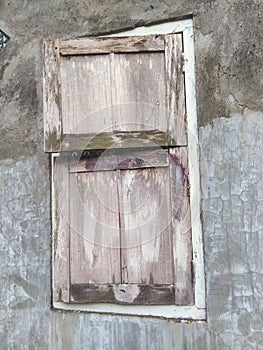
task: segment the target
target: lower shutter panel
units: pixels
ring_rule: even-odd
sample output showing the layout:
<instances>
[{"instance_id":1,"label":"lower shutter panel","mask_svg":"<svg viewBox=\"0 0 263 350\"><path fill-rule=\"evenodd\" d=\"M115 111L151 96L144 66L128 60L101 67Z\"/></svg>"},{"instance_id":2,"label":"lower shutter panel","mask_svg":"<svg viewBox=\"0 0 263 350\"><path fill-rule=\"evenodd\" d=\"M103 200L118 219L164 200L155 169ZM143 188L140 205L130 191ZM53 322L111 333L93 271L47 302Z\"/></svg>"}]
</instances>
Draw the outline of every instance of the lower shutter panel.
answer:
<instances>
[{"instance_id":1,"label":"lower shutter panel","mask_svg":"<svg viewBox=\"0 0 263 350\"><path fill-rule=\"evenodd\" d=\"M111 171L112 161L107 161L105 171L101 164L98 172L90 168L90 160L82 160L73 168L70 163L68 174L69 181L68 216L68 226L70 230L69 262L70 268L70 303L93 303L100 302L141 305L162 305L167 304L188 305L193 303L193 284L190 215L189 206L187 161L183 147L169 150L155 150L152 155L156 160L156 167L147 154L147 162L142 162L143 153L134 155L129 152L129 158L122 157L118 158L118 167Z\"/></svg>"}]
</instances>

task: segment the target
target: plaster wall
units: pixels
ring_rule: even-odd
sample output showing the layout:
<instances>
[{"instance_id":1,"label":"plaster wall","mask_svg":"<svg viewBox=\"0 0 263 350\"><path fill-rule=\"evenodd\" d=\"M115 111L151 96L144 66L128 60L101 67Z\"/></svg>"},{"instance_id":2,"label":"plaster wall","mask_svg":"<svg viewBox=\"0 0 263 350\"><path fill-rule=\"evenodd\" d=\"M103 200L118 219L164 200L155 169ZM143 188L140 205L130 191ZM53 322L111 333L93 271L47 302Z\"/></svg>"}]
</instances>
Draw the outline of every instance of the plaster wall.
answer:
<instances>
[{"instance_id":1,"label":"plaster wall","mask_svg":"<svg viewBox=\"0 0 263 350\"><path fill-rule=\"evenodd\" d=\"M219 1L112 1L49 1L0 1L0 28L12 38L0 55L0 260L1 264L0 281L0 349L61 349L65 350L93 349L97 350L120 349L259 349L263 348L263 263L262 252L263 218L262 157L263 152L262 47L262 1L223 0ZM190 14L194 14L196 63L197 101L201 158L203 230L204 234L207 293L207 322L178 323L160 319L50 311L50 165L48 157L43 151L42 90L42 41L44 37L66 37L101 34L125 29L171 18L179 18Z\"/></svg>"}]
</instances>

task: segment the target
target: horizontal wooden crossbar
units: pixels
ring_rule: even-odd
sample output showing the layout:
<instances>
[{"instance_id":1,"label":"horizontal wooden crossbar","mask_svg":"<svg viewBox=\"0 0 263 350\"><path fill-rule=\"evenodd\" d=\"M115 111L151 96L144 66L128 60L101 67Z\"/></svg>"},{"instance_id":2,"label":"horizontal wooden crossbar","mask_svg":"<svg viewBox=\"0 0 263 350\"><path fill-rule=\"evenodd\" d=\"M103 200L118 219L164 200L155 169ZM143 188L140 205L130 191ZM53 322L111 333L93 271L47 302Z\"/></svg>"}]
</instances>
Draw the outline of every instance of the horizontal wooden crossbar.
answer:
<instances>
[{"instance_id":1,"label":"horizontal wooden crossbar","mask_svg":"<svg viewBox=\"0 0 263 350\"><path fill-rule=\"evenodd\" d=\"M112 150L112 149L100 152L100 154L92 155L86 155L87 152L84 151L84 155L79 158L73 159L69 162L69 173L80 173L100 171L125 170L132 169L139 169L157 167L169 167L168 154L168 150L166 149L158 148L149 150L147 149L136 149Z\"/></svg>"},{"instance_id":2,"label":"horizontal wooden crossbar","mask_svg":"<svg viewBox=\"0 0 263 350\"><path fill-rule=\"evenodd\" d=\"M63 151L103 150L111 148L119 149L120 148L139 148L160 147L177 146L176 140L172 138L165 132L157 130L150 130L148 131L136 131L126 132L120 131L104 132L96 134L64 134L62 142L61 149Z\"/></svg>"},{"instance_id":3,"label":"horizontal wooden crossbar","mask_svg":"<svg viewBox=\"0 0 263 350\"><path fill-rule=\"evenodd\" d=\"M175 301L174 288L172 285L154 285L120 284L73 284L70 288L71 302L86 303L115 303L119 304L142 305L165 305L169 304L174 305Z\"/></svg>"},{"instance_id":4,"label":"horizontal wooden crossbar","mask_svg":"<svg viewBox=\"0 0 263 350\"><path fill-rule=\"evenodd\" d=\"M60 54L64 55L97 54L110 53L112 52L117 53L122 53L150 51L164 51L164 35L151 35L149 36L137 36L131 37L113 38L115 37L107 38L90 38L68 39L60 39Z\"/></svg>"}]
</instances>

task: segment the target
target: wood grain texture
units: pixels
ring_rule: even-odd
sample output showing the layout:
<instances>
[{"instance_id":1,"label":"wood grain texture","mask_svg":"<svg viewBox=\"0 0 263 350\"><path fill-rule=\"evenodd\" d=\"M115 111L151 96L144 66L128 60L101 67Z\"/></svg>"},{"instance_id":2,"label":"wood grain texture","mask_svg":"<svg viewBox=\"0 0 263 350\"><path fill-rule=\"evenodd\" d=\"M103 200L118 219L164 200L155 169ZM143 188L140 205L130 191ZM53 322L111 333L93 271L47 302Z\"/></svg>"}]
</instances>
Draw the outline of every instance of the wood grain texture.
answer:
<instances>
[{"instance_id":1,"label":"wood grain texture","mask_svg":"<svg viewBox=\"0 0 263 350\"><path fill-rule=\"evenodd\" d=\"M121 250L122 280L123 283L148 284L173 284L172 246L170 224L170 211L169 168L151 168L147 169L129 170L120 172L119 198L120 202L121 242L122 252Z\"/></svg>"},{"instance_id":2,"label":"wood grain texture","mask_svg":"<svg viewBox=\"0 0 263 350\"><path fill-rule=\"evenodd\" d=\"M185 99L184 77L183 70L182 41L182 34L175 34L173 35L165 35L165 61L166 81L167 103L168 131L172 138L176 140L178 146L187 145L186 130L186 122Z\"/></svg>"},{"instance_id":3,"label":"wood grain texture","mask_svg":"<svg viewBox=\"0 0 263 350\"><path fill-rule=\"evenodd\" d=\"M60 51L61 55L69 55L98 54L102 54L114 52L125 52L158 51L164 50L164 40L162 35L151 35L147 36L141 36L127 37L117 38L111 37L107 38L103 37L99 38L93 38L65 39L60 39Z\"/></svg>"},{"instance_id":4,"label":"wood grain texture","mask_svg":"<svg viewBox=\"0 0 263 350\"><path fill-rule=\"evenodd\" d=\"M44 150L47 152L56 152L60 150L61 136L61 110L62 106L61 97L61 89L60 68L59 45L59 39L51 40L53 39L49 39L44 41L44 60L43 83L43 104L44 126Z\"/></svg>"},{"instance_id":5,"label":"wood grain texture","mask_svg":"<svg viewBox=\"0 0 263 350\"><path fill-rule=\"evenodd\" d=\"M53 167L53 196L54 200L53 205L54 224L53 229L53 257L52 255L53 278L52 282L53 286L53 300L54 302L58 301L69 302L69 217L68 206L69 202L68 191L68 163L59 157L55 159L55 163Z\"/></svg>"},{"instance_id":6,"label":"wood grain texture","mask_svg":"<svg viewBox=\"0 0 263 350\"><path fill-rule=\"evenodd\" d=\"M172 221L173 243L174 271L175 299L176 305L189 305L194 303L194 296L192 272L192 257L191 224L190 202L189 193L188 170L187 151L187 147L176 148L170 149L170 168L171 190Z\"/></svg>"},{"instance_id":7,"label":"wood grain texture","mask_svg":"<svg viewBox=\"0 0 263 350\"><path fill-rule=\"evenodd\" d=\"M70 223L71 227L70 246L70 264L71 284L82 283L121 283L120 269L119 230L119 220L116 176L116 172L97 172L95 173L86 173L70 174Z\"/></svg>"},{"instance_id":8,"label":"wood grain texture","mask_svg":"<svg viewBox=\"0 0 263 350\"><path fill-rule=\"evenodd\" d=\"M139 150L115 150L109 149L99 155L89 156L83 156L79 161L70 161L70 173L77 172L90 172L116 170L138 169L154 167L165 167L169 166L168 157L168 150L161 149Z\"/></svg>"},{"instance_id":9,"label":"wood grain texture","mask_svg":"<svg viewBox=\"0 0 263 350\"><path fill-rule=\"evenodd\" d=\"M166 93L164 52L146 52L142 53L116 54L111 55L112 82L111 86L112 94L112 102L114 106L112 115L114 128L115 130L130 131L155 129L163 131L167 131L166 108Z\"/></svg>"},{"instance_id":10,"label":"wood grain texture","mask_svg":"<svg viewBox=\"0 0 263 350\"><path fill-rule=\"evenodd\" d=\"M95 284L75 284L71 286L71 301L79 303L110 303L136 305L174 305L174 290L172 285L156 285L152 286L146 285L118 284L105 284L101 285Z\"/></svg>"},{"instance_id":11,"label":"wood grain texture","mask_svg":"<svg viewBox=\"0 0 263 350\"><path fill-rule=\"evenodd\" d=\"M109 55L96 55L92 56L83 56L63 57L61 62L62 96L63 133L64 134L72 134L97 133L103 131L106 127L111 126L111 87L110 64Z\"/></svg>"},{"instance_id":12,"label":"wood grain texture","mask_svg":"<svg viewBox=\"0 0 263 350\"><path fill-rule=\"evenodd\" d=\"M99 133L105 131L117 130L124 131L137 131L155 129L167 131L166 102L164 62L164 53L146 53L140 53L80 56L64 57L61 62L62 96L63 134L70 134Z\"/></svg>"}]
</instances>

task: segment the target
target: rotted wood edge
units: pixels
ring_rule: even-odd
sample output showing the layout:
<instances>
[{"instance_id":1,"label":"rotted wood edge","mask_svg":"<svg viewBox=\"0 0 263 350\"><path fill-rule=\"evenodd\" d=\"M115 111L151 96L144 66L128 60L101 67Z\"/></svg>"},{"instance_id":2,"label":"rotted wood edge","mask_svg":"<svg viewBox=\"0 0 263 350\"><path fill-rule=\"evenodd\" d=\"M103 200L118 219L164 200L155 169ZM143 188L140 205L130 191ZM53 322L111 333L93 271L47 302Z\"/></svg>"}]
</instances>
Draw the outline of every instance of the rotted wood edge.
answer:
<instances>
[{"instance_id":1,"label":"rotted wood edge","mask_svg":"<svg viewBox=\"0 0 263 350\"><path fill-rule=\"evenodd\" d=\"M70 230L68 212L69 195L68 191L69 187L68 164L64 162L61 158L56 156L53 153L52 160L52 296L53 302L69 302L70 273L69 266L69 250Z\"/></svg>"},{"instance_id":2,"label":"rotted wood edge","mask_svg":"<svg viewBox=\"0 0 263 350\"><path fill-rule=\"evenodd\" d=\"M167 104L167 111L168 131L171 136L176 139L178 146L186 146L187 144L186 132L187 128L186 122L185 93L184 74L183 69L184 65L183 54L183 41L182 34L176 34L172 35L165 35L165 62L166 82Z\"/></svg>"},{"instance_id":3,"label":"rotted wood edge","mask_svg":"<svg viewBox=\"0 0 263 350\"><path fill-rule=\"evenodd\" d=\"M91 37L87 38L69 39L60 39L60 54L63 55L102 54L113 53L121 53L138 52L151 51L151 52L164 50L164 35L148 35L146 36L122 37L115 38L111 37L104 38L106 37L95 38Z\"/></svg>"},{"instance_id":4,"label":"rotted wood edge","mask_svg":"<svg viewBox=\"0 0 263 350\"><path fill-rule=\"evenodd\" d=\"M172 211L172 218L171 223L172 227L173 241L174 271L175 299L177 305L192 305L194 302L194 280L192 270L192 242L191 238L192 234L189 190L188 157L188 149L185 147L169 148L170 168L171 203Z\"/></svg>"},{"instance_id":5,"label":"rotted wood edge","mask_svg":"<svg viewBox=\"0 0 263 350\"><path fill-rule=\"evenodd\" d=\"M168 150L166 149L156 148L158 149L144 150L107 150L99 154L93 155L87 155L85 151L82 156L80 154L80 159L72 159L69 155L68 157L70 173L81 173L99 171L112 171L116 170L139 169L157 167L169 167L168 154Z\"/></svg>"},{"instance_id":6,"label":"rotted wood edge","mask_svg":"<svg viewBox=\"0 0 263 350\"><path fill-rule=\"evenodd\" d=\"M46 39L44 42L44 58L43 81L43 106L44 128L44 148L45 152L60 152L62 127L62 113L61 90L60 65L59 44L59 39Z\"/></svg>"},{"instance_id":7,"label":"rotted wood edge","mask_svg":"<svg viewBox=\"0 0 263 350\"><path fill-rule=\"evenodd\" d=\"M70 286L70 303L113 303L118 304L141 305L174 305L175 299L174 286L170 285L150 285L128 284L74 284Z\"/></svg>"},{"instance_id":8,"label":"rotted wood edge","mask_svg":"<svg viewBox=\"0 0 263 350\"><path fill-rule=\"evenodd\" d=\"M151 130L147 131L134 131L130 132L124 131L120 131L104 132L96 134L69 134L63 135L63 138L61 148L62 151L73 151L96 150L103 150L111 148L118 149L130 148L159 147L177 146L178 142L169 136L169 134L165 132L157 130Z\"/></svg>"}]
</instances>

